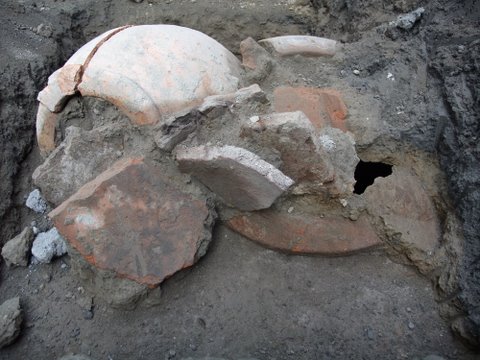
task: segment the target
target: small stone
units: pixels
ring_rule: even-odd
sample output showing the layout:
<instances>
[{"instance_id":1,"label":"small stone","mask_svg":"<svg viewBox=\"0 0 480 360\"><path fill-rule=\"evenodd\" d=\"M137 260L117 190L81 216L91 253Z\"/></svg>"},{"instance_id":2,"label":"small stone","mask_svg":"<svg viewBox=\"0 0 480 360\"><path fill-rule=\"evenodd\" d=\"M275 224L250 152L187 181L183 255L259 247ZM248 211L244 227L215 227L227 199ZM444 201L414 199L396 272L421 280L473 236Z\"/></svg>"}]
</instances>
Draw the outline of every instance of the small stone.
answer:
<instances>
[{"instance_id":1,"label":"small stone","mask_svg":"<svg viewBox=\"0 0 480 360\"><path fill-rule=\"evenodd\" d=\"M375 336L375 334L373 330L369 328L367 330L367 337L371 340L373 340Z\"/></svg>"},{"instance_id":2,"label":"small stone","mask_svg":"<svg viewBox=\"0 0 480 360\"><path fill-rule=\"evenodd\" d=\"M89 320L93 319L94 315L93 311L91 310L84 310L82 313L84 319Z\"/></svg>"},{"instance_id":3,"label":"small stone","mask_svg":"<svg viewBox=\"0 0 480 360\"><path fill-rule=\"evenodd\" d=\"M4 302L0 307L0 349L4 347L13 343L20 333L20 327L23 320L23 312L20 305L20 299L17 297L11 299Z\"/></svg>"},{"instance_id":4,"label":"small stone","mask_svg":"<svg viewBox=\"0 0 480 360\"><path fill-rule=\"evenodd\" d=\"M26 201L26 206L34 211L38 213L43 213L47 211L48 205L46 201L43 198L39 190L35 188L29 195Z\"/></svg>"},{"instance_id":5,"label":"small stone","mask_svg":"<svg viewBox=\"0 0 480 360\"><path fill-rule=\"evenodd\" d=\"M406 311L410 313L412 310L409 306L408 308L407 306Z\"/></svg>"},{"instance_id":6,"label":"small stone","mask_svg":"<svg viewBox=\"0 0 480 360\"><path fill-rule=\"evenodd\" d=\"M360 71L358 69L354 69L353 72L353 74L358 75L360 75Z\"/></svg>"},{"instance_id":7,"label":"small stone","mask_svg":"<svg viewBox=\"0 0 480 360\"><path fill-rule=\"evenodd\" d=\"M262 47L253 39L250 37L240 42L240 50L242 57L242 65L246 68L251 70L255 70L263 65L265 67L266 64L270 62L270 56L266 50Z\"/></svg>"},{"instance_id":8,"label":"small stone","mask_svg":"<svg viewBox=\"0 0 480 360\"><path fill-rule=\"evenodd\" d=\"M28 264L29 253L34 237L34 233L31 227L26 227L21 233L6 243L3 247L1 252L3 257L5 261L8 266L27 266Z\"/></svg>"},{"instance_id":9,"label":"small stone","mask_svg":"<svg viewBox=\"0 0 480 360\"><path fill-rule=\"evenodd\" d=\"M62 256L67 253L67 248L63 237L59 233L55 227L46 232L38 234L33 242L32 251L33 256L41 263L49 263L54 257L58 257Z\"/></svg>"},{"instance_id":10,"label":"small stone","mask_svg":"<svg viewBox=\"0 0 480 360\"><path fill-rule=\"evenodd\" d=\"M409 13L399 16L395 22L394 23L395 26L404 30L408 30L412 28L415 24L422 16L425 11L426 10L422 7L419 8Z\"/></svg>"},{"instance_id":11,"label":"small stone","mask_svg":"<svg viewBox=\"0 0 480 360\"><path fill-rule=\"evenodd\" d=\"M293 205L292 207L289 207L287 211L288 213L292 213L294 209Z\"/></svg>"},{"instance_id":12,"label":"small stone","mask_svg":"<svg viewBox=\"0 0 480 360\"><path fill-rule=\"evenodd\" d=\"M161 125L159 131L155 132L154 138L155 142L160 149L170 152L178 144L186 139L188 135L195 131L202 115L198 110L193 110L185 113L173 116L168 119Z\"/></svg>"},{"instance_id":13,"label":"small stone","mask_svg":"<svg viewBox=\"0 0 480 360\"><path fill-rule=\"evenodd\" d=\"M34 30L35 33L43 37L48 38L52 37L53 33L53 30L51 26L41 23L43 24L38 25Z\"/></svg>"},{"instance_id":14,"label":"small stone","mask_svg":"<svg viewBox=\"0 0 480 360\"><path fill-rule=\"evenodd\" d=\"M274 201L294 183L292 179L285 175L279 170L256 155L245 149L232 146L215 147L201 146L197 147L179 149L176 156L181 171L190 173L223 199L226 204L242 210L249 211L267 208L271 206Z\"/></svg>"},{"instance_id":15,"label":"small stone","mask_svg":"<svg viewBox=\"0 0 480 360\"><path fill-rule=\"evenodd\" d=\"M76 328L72 330L70 334L71 338L75 338L79 336L81 332L80 328Z\"/></svg>"},{"instance_id":16,"label":"small stone","mask_svg":"<svg viewBox=\"0 0 480 360\"><path fill-rule=\"evenodd\" d=\"M415 327L414 323L410 321L408 324L408 328L411 330L413 330Z\"/></svg>"}]
</instances>

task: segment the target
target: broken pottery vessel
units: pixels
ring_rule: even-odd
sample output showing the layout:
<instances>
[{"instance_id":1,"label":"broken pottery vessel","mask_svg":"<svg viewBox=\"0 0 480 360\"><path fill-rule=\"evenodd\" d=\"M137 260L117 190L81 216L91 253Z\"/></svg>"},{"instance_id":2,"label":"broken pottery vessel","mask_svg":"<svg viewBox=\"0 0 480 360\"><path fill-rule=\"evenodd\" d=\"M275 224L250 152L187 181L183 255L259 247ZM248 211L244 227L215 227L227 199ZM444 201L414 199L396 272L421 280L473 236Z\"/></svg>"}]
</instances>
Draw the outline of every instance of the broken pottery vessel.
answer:
<instances>
[{"instance_id":1,"label":"broken pottery vessel","mask_svg":"<svg viewBox=\"0 0 480 360\"><path fill-rule=\"evenodd\" d=\"M48 79L48 86L38 95L37 136L40 149L46 160L34 173L34 183L56 207L49 215L71 248L72 262L84 282L119 291L94 290L97 294L114 293L111 304L131 304L178 271L191 266L207 251L217 217L233 230L269 248L296 254L341 255L383 245L386 228L399 246L408 247L412 258L419 259L436 250L439 233L435 210L416 179L399 169L395 173L419 195L420 206L401 194L409 190L395 180L378 181L363 196L353 194L354 175L357 164L356 139L365 137L352 127L342 93L334 89L281 85L295 83L286 76L291 69L281 66L285 55L334 56L338 50L334 40L301 36L270 38L258 43L250 38L241 43L242 62L215 40L194 30L168 25L122 26L102 34L85 45ZM78 99L68 103L71 96L98 97L115 106L118 115L82 128L81 116L69 127L59 120ZM424 234L431 240L421 244L416 243L418 234ZM384 207L391 203L400 204L402 211ZM418 221L418 208L425 209L422 221ZM422 229L427 230L410 235L409 228Z\"/></svg>"},{"instance_id":2,"label":"broken pottery vessel","mask_svg":"<svg viewBox=\"0 0 480 360\"><path fill-rule=\"evenodd\" d=\"M207 96L232 92L238 88L240 76L242 71L239 60L219 43L201 32L186 28L172 25L143 25L141 26L126 26L111 30L95 38L81 48L68 60L64 66L53 73L49 78L47 87L39 93L38 98L41 104L37 116L37 138L41 152L45 154L53 150L55 146L54 139L56 120L55 114L61 112L68 99L75 94L102 98L112 103L128 116L134 124L141 125L155 124L175 112L196 106Z\"/></svg>"}]
</instances>

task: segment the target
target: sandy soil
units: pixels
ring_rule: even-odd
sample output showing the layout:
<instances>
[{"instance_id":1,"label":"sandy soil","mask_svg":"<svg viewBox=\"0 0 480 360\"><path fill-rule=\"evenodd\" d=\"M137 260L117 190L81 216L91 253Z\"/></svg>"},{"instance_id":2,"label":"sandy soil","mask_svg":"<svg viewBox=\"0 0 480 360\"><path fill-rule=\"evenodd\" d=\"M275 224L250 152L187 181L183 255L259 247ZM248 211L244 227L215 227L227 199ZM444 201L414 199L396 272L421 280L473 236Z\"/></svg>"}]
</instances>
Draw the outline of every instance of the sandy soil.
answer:
<instances>
[{"instance_id":1,"label":"sandy soil","mask_svg":"<svg viewBox=\"0 0 480 360\"><path fill-rule=\"evenodd\" d=\"M94 299L94 318L86 320L78 300L85 296L79 288L81 284L71 275L67 257L52 264L11 271L2 282L2 298L20 294L24 303L27 318L22 337L13 345L0 351L0 359L27 358L33 354L40 359L53 359L70 352L88 354L94 359L166 359L173 350L176 358L212 356L233 359L246 358L269 359L323 359L374 358L379 356L386 359L421 358L430 354L437 354L449 359L474 358L452 335L446 324L439 316L430 284L419 276L414 269L393 263L381 252L332 259L317 257L289 256L265 249L221 227L208 254L198 265L171 278L163 287L159 305L152 307L142 306L133 311L114 310L98 299Z\"/></svg>"}]
</instances>

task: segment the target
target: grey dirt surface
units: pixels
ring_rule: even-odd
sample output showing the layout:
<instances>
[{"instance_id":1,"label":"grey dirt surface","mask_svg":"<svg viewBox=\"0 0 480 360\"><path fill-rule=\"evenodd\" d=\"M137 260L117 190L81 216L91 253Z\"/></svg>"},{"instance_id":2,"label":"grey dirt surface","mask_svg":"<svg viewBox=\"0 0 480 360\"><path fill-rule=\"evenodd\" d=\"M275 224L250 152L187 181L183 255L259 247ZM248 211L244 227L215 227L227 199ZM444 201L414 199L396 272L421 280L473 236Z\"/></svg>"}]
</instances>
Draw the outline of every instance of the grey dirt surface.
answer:
<instances>
[{"instance_id":1,"label":"grey dirt surface","mask_svg":"<svg viewBox=\"0 0 480 360\"><path fill-rule=\"evenodd\" d=\"M14 344L0 352L0 359L22 359L34 353L36 359L54 359L68 353L88 354L93 359L164 359L173 350L175 358L212 356L233 359L246 358L269 359L411 359L436 354L448 359L475 359L453 337L438 313L430 283L419 276L413 268L393 263L381 251L344 258L328 258L285 255L259 246L220 226L206 256L196 266L173 277L163 285L159 304L153 307L141 306L133 311L115 310L95 298L92 319L85 319L78 300L85 295L76 278L71 276L70 267L60 267L67 259L58 260L54 263L2 274L2 297L14 292L23 298L26 321L21 338Z\"/></svg>"},{"instance_id":2,"label":"grey dirt surface","mask_svg":"<svg viewBox=\"0 0 480 360\"><path fill-rule=\"evenodd\" d=\"M35 141L36 96L52 73L85 42L108 29L127 24L169 23L194 28L214 37L238 56L240 42L249 36L256 40L277 35L302 34L330 37L341 42L344 58L321 62L295 57L284 61L294 69L303 69L297 78L263 79L262 89L269 90L279 85L332 87L342 91L353 123L360 128L370 125L368 119L382 119L357 145L357 153L362 160L401 164L412 158L415 169L423 169L425 185L434 181L437 192L433 195L446 237L445 255L452 267L434 269L421 275L415 269L392 261L391 252L381 250L340 258L290 256L264 249L218 225L208 255L193 268L183 271L164 282L157 306L148 307L148 301L132 311L116 310L94 295L92 310L85 310L85 298L90 296L71 270L69 256L44 264L12 269L0 262L0 303L19 295L25 319L18 341L0 351L0 359L55 359L70 353L82 353L94 359L172 359L214 357L233 359L421 359L432 354L448 359L475 359L476 355L451 333L451 329L471 346L480 347L480 173L480 142L478 85L480 70L480 2L473 0L277 0L228 1L218 0L159 0L139 1L87 0L71 1L49 0L5 0L0 2L0 247L34 220L40 231L48 231L49 223L44 214L36 214L24 206L26 198L33 188L31 177L34 169L42 163ZM423 6L426 12L407 30L388 25L400 16ZM452 231L458 218L463 237ZM435 171L437 164L443 173L437 176Z\"/></svg>"}]
</instances>

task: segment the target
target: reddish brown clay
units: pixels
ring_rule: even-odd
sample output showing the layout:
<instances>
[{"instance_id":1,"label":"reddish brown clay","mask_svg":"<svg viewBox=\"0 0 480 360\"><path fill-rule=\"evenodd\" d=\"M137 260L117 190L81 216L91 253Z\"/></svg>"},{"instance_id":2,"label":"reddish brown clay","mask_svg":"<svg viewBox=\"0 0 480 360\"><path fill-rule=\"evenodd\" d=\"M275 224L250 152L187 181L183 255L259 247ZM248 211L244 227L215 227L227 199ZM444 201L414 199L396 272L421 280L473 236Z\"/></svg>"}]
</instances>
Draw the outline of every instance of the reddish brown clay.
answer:
<instances>
[{"instance_id":1,"label":"reddish brown clay","mask_svg":"<svg viewBox=\"0 0 480 360\"><path fill-rule=\"evenodd\" d=\"M251 213L247 215L239 215L229 220L227 224L231 229L250 239L270 248L293 253L335 255L342 255L369 248L382 243L367 220L363 218L353 221L340 217L323 217L311 215L295 215L267 210L266 211Z\"/></svg>"},{"instance_id":2,"label":"reddish brown clay","mask_svg":"<svg viewBox=\"0 0 480 360\"><path fill-rule=\"evenodd\" d=\"M277 87L274 92L274 107L276 112L283 112L302 111L310 120L315 127L320 128L327 126L331 126L347 132L346 120L347 114L347 109L339 92L331 89L326 89L303 87Z\"/></svg>"},{"instance_id":3,"label":"reddish brown clay","mask_svg":"<svg viewBox=\"0 0 480 360\"><path fill-rule=\"evenodd\" d=\"M213 219L205 200L180 191L172 185L158 166L145 162L141 159L127 159L119 162L80 189L71 197L50 213L56 227L75 249L79 251L87 261L99 268L115 271L119 277L125 277L150 286L155 286L174 273L195 263L199 256L203 254L210 239L210 229Z\"/></svg>"}]
</instances>

